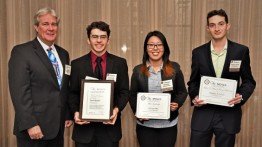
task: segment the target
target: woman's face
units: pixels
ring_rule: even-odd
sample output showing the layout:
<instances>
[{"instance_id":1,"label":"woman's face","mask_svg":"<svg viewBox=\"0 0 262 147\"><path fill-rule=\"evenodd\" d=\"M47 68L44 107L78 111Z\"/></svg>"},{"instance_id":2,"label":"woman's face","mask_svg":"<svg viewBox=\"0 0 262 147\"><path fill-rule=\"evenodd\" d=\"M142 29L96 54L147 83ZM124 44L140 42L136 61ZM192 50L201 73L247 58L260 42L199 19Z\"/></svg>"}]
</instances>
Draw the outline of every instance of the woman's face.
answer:
<instances>
[{"instance_id":1,"label":"woman's face","mask_svg":"<svg viewBox=\"0 0 262 147\"><path fill-rule=\"evenodd\" d=\"M155 62L162 61L162 57L164 53L164 47L161 40L157 36L153 36L151 37L150 37L147 43L147 50L149 57L149 62Z\"/></svg>"}]
</instances>

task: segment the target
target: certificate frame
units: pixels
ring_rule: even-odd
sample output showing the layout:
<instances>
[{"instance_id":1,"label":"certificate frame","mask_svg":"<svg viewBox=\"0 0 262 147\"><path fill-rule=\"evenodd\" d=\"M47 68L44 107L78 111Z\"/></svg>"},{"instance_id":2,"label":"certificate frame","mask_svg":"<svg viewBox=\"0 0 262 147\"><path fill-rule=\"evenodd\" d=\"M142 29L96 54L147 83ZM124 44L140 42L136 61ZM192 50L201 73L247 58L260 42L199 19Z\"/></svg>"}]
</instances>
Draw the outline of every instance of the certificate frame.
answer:
<instances>
[{"instance_id":1,"label":"certificate frame","mask_svg":"<svg viewBox=\"0 0 262 147\"><path fill-rule=\"evenodd\" d=\"M80 119L83 120L93 122L107 122L111 121L110 117L113 113L113 107L114 87L114 81L112 80L87 80L83 79L82 81L81 79L81 87L80 108Z\"/></svg>"},{"instance_id":2,"label":"certificate frame","mask_svg":"<svg viewBox=\"0 0 262 147\"><path fill-rule=\"evenodd\" d=\"M229 106L228 101L235 97L237 86L237 82L236 80L221 78L212 77L206 76L202 76L201 79L200 84L199 95L199 99L204 101L209 104L219 105L222 106L232 107L235 105L230 105Z\"/></svg>"},{"instance_id":3,"label":"certificate frame","mask_svg":"<svg viewBox=\"0 0 262 147\"><path fill-rule=\"evenodd\" d=\"M151 93L139 92L137 95L137 106L136 117L139 118L158 119L169 119L170 117L170 112L171 94L169 93Z\"/></svg>"}]
</instances>

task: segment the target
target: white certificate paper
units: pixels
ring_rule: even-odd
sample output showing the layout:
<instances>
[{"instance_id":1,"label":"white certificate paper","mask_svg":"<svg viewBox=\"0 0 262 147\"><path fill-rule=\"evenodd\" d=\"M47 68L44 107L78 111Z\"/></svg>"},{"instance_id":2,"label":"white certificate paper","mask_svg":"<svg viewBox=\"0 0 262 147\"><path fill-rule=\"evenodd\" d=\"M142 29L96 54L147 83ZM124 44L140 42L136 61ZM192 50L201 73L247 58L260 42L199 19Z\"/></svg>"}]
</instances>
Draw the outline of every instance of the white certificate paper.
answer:
<instances>
[{"instance_id":1,"label":"white certificate paper","mask_svg":"<svg viewBox=\"0 0 262 147\"><path fill-rule=\"evenodd\" d=\"M83 88L81 108L81 119L85 120L94 121L96 122L110 120L112 105L112 97L113 93L112 87L113 81L108 83L101 81L93 81L93 83L91 79L91 81L87 81L83 82Z\"/></svg>"},{"instance_id":2,"label":"white certificate paper","mask_svg":"<svg viewBox=\"0 0 262 147\"><path fill-rule=\"evenodd\" d=\"M199 94L199 99L203 100L207 103L212 104L224 106L228 106L231 107L235 105L230 105L229 106L228 101L235 97L237 85L237 81L235 80L226 79L213 77L203 76L202 75L201 80Z\"/></svg>"},{"instance_id":3,"label":"white certificate paper","mask_svg":"<svg viewBox=\"0 0 262 147\"><path fill-rule=\"evenodd\" d=\"M169 119L170 115L170 105L171 95L168 93L138 93L137 96L137 106L136 117L139 118L160 119Z\"/></svg>"}]
</instances>

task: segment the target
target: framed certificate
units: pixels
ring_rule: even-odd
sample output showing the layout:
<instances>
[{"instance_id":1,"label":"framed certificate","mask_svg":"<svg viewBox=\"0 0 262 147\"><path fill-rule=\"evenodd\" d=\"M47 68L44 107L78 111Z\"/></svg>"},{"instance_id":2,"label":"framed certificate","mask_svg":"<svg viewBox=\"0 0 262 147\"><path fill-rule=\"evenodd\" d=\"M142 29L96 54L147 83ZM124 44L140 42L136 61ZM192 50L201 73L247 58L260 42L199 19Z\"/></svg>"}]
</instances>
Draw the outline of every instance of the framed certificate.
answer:
<instances>
[{"instance_id":1,"label":"framed certificate","mask_svg":"<svg viewBox=\"0 0 262 147\"><path fill-rule=\"evenodd\" d=\"M169 119L170 115L170 105L171 95L168 93L138 93L137 96L137 106L136 117L139 118L160 119Z\"/></svg>"},{"instance_id":2,"label":"framed certificate","mask_svg":"<svg viewBox=\"0 0 262 147\"><path fill-rule=\"evenodd\" d=\"M81 87L80 111L80 119L89 121L98 122L106 121L110 121L110 117L112 114L113 108L112 110L113 105L114 87L114 81L110 80L82 80Z\"/></svg>"},{"instance_id":3,"label":"framed certificate","mask_svg":"<svg viewBox=\"0 0 262 147\"><path fill-rule=\"evenodd\" d=\"M224 106L228 106L231 107L235 105L230 105L229 106L228 101L235 97L237 85L237 81L235 80L226 79L213 77L203 76L201 78L199 94L199 99L201 99L205 101L206 103Z\"/></svg>"}]
</instances>

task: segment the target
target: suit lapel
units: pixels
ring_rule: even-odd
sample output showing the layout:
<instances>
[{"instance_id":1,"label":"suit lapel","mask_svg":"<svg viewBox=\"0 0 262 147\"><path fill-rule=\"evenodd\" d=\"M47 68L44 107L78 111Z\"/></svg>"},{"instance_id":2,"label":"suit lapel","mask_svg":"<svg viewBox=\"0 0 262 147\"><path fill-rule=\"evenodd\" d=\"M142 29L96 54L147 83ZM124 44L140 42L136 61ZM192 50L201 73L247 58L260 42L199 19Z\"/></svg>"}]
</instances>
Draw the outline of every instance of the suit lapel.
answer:
<instances>
[{"instance_id":1,"label":"suit lapel","mask_svg":"<svg viewBox=\"0 0 262 147\"><path fill-rule=\"evenodd\" d=\"M57 87L59 87L57 80L57 78L54 70L52 64L47 56L46 52L44 50L38 41L36 37L33 41L33 46L35 50L36 55L39 56L40 60L42 61L44 66L46 67L50 74L54 82L56 83Z\"/></svg>"},{"instance_id":2,"label":"suit lapel","mask_svg":"<svg viewBox=\"0 0 262 147\"><path fill-rule=\"evenodd\" d=\"M211 76L216 77L215 71L212 60L211 51L211 41L206 45L205 49L208 51L203 52L208 54L204 55L207 57L207 63L209 68L207 69L210 69Z\"/></svg>"},{"instance_id":3,"label":"suit lapel","mask_svg":"<svg viewBox=\"0 0 262 147\"><path fill-rule=\"evenodd\" d=\"M114 59L113 59L111 54L109 53L107 53L106 62L106 71L105 75L108 73L112 73L113 71L114 63Z\"/></svg>"},{"instance_id":4,"label":"suit lapel","mask_svg":"<svg viewBox=\"0 0 262 147\"><path fill-rule=\"evenodd\" d=\"M67 62L67 60L65 56L63 54L62 56L61 48L59 46L55 45L55 47L61 62L63 67L64 67Z\"/></svg>"},{"instance_id":5,"label":"suit lapel","mask_svg":"<svg viewBox=\"0 0 262 147\"><path fill-rule=\"evenodd\" d=\"M85 68L87 69L83 71L87 72L84 74L86 75L90 75L91 77L95 77L92 66L91 53L90 51L86 56L88 56L84 59L87 61L83 63Z\"/></svg>"},{"instance_id":6,"label":"suit lapel","mask_svg":"<svg viewBox=\"0 0 262 147\"><path fill-rule=\"evenodd\" d=\"M226 57L225 62L223 68L223 70L221 76L222 78L226 76L225 75L229 70L230 63L233 49L232 42L228 40L228 44Z\"/></svg>"},{"instance_id":7,"label":"suit lapel","mask_svg":"<svg viewBox=\"0 0 262 147\"><path fill-rule=\"evenodd\" d=\"M164 74L164 70L162 68L161 70L161 75L162 81L168 80L168 79Z\"/></svg>"},{"instance_id":8,"label":"suit lapel","mask_svg":"<svg viewBox=\"0 0 262 147\"><path fill-rule=\"evenodd\" d=\"M62 50L59 46L55 45L56 50L58 54L60 60L63 67L63 71L62 82L62 86L65 84L63 84L66 77L65 76L65 65L68 64L67 61L68 59L65 58L67 57L62 54Z\"/></svg>"},{"instance_id":9,"label":"suit lapel","mask_svg":"<svg viewBox=\"0 0 262 147\"><path fill-rule=\"evenodd\" d=\"M149 88L148 83L148 78L150 77L148 77L143 74L142 74L144 82L141 82L145 84L140 84L145 86L143 88L145 92L149 92L148 86Z\"/></svg>"},{"instance_id":10,"label":"suit lapel","mask_svg":"<svg viewBox=\"0 0 262 147\"><path fill-rule=\"evenodd\" d=\"M149 90L148 86L149 88L148 83L148 79L149 77L145 75L140 72L139 77L140 80L141 78L140 83L141 87L142 85L142 92L149 92ZM147 68L149 68L148 66ZM141 66L140 67L141 69Z\"/></svg>"}]
</instances>

